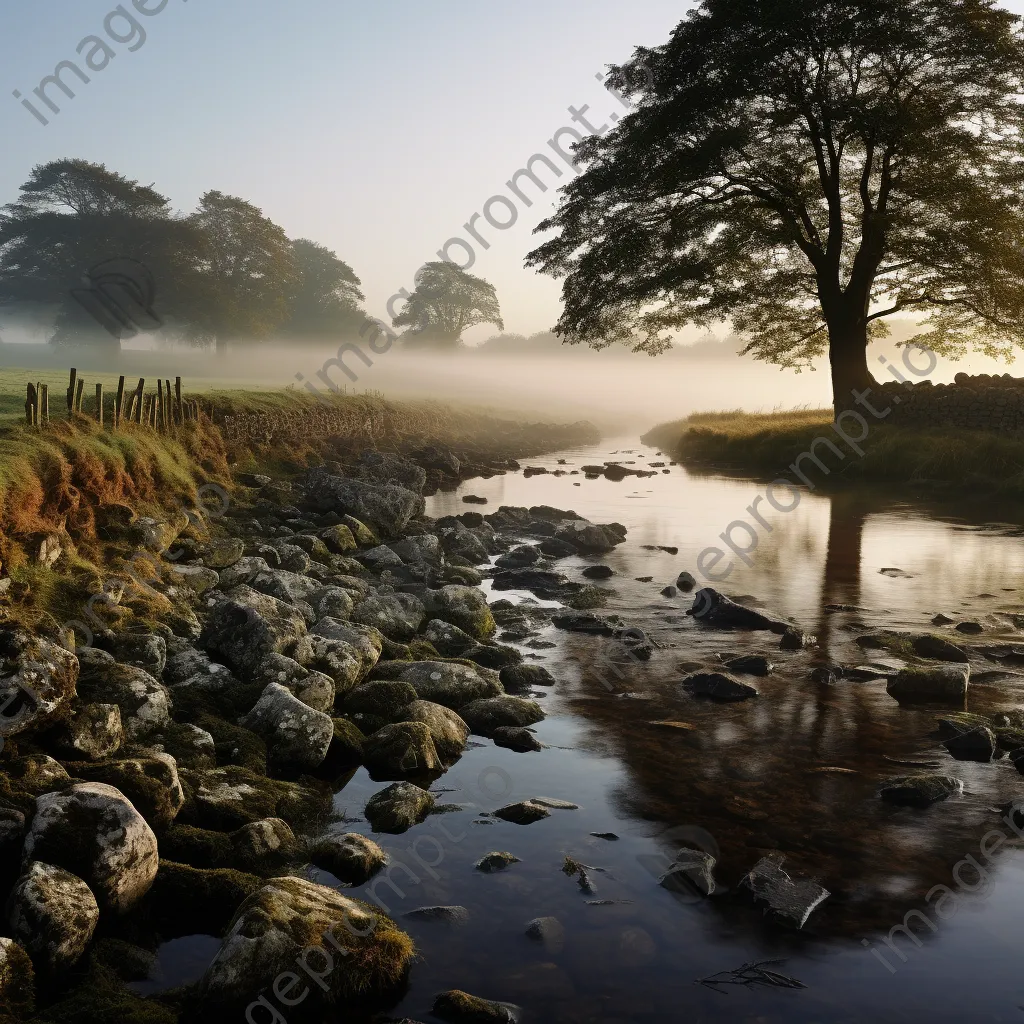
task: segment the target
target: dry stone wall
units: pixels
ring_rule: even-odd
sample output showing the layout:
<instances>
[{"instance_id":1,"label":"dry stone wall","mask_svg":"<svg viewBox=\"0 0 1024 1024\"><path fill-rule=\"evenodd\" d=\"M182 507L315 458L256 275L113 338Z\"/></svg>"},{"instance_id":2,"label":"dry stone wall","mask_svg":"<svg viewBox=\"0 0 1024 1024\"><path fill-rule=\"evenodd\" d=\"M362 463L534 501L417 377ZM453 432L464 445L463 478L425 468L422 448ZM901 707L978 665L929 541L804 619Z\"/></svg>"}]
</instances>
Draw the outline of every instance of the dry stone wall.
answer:
<instances>
[{"instance_id":1,"label":"dry stone wall","mask_svg":"<svg viewBox=\"0 0 1024 1024\"><path fill-rule=\"evenodd\" d=\"M885 421L897 425L925 427L953 427L994 432L1009 436L1024 437L1024 380L1007 374L971 376L958 372L952 384L886 382L879 387L887 401L877 407L889 406L892 410Z\"/></svg>"}]
</instances>

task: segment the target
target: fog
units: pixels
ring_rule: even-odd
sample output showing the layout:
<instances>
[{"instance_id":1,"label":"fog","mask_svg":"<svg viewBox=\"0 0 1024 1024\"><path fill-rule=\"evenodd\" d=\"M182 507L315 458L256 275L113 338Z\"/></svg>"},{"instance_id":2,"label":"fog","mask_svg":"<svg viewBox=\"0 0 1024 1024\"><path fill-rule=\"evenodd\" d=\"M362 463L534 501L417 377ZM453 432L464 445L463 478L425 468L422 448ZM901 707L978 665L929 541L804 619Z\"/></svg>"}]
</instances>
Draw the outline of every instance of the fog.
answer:
<instances>
[{"instance_id":1,"label":"fog","mask_svg":"<svg viewBox=\"0 0 1024 1024\"><path fill-rule=\"evenodd\" d=\"M329 396L334 388L348 393L379 392L391 398L428 398L553 420L589 419L607 430L642 429L698 411L737 409L766 411L830 405L831 389L826 362L799 373L735 354L728 343L675 349L656 357L615 348L597 351L571 345L522 355L501 354L465 347L443 355L410 350L397 343L379 354L360 340L361 357L350 347L339 366L336 346L302 346L284 341L238 343L225 356L201 349L156 345L153 338L136 338L119 351L60 348L42 344L0 344L0 362L6 368L30 367L63 373L72 365L81 370L151 378L182 376L186 387L196 391L228 387L291 387ZM894 379L889 364L916 380L903 363L902 350L890 342L872 347L869 365L880 382ZM930 377L937 382L951 380L955 372L1004 372L1006 365L978 357L956 362L940 359ZM919 353L908 357L918 365L926 364ZM888 365L877 362L882 354Z\"/></svg>"}]
</instances>

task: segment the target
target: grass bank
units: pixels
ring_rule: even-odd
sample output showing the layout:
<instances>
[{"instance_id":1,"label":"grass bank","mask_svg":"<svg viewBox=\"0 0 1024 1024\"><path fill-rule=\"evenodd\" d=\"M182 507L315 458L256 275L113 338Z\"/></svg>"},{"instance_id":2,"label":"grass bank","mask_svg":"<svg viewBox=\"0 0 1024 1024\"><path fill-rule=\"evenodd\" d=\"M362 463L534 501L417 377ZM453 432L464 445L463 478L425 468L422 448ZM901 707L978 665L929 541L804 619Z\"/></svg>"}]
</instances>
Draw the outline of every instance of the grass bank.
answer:
<instances>
[{"instance_id":1,"label":"grass bank","mask_svg":"<svg viewBox=\"0 0 1024 1024\"><path fill-rule=\"evenodd\" d=\"M212 390L202 394L202 415L162 433L141 425L101 426L87 414L68 419L61 390L60 408L51 400L51 421L40 430L13 420L0 429L0 606L0 613L31 621L34 612L66 618L80 606L84 595L96 593L111 570L133 556L133 530L124 528L141 516L162 517L197 505L199 488L212 484L233 495L239 473L265 472L284 480L326 460L346 465L367 448L399 453L435 443L450 446L469 469L494 461L527 456L598 438L590 424L543 424L498 417L485 410L450 407L436 402L394 402L375 394L335 396L328 404L298 390ZM62 552L52 569L41 563L41 545L45 538L57 538Z\"/></svg>"},{"instance_id":2,"label":"grass bank","mask_svg":"<svg viewBox=\"0 0 1024 1024\"><path fill-rule=\"evenodd\" d=\"M1024 441L991 433L955 429L898 427L870 421L868 435L860 445L865 455L854 454L833 431L831 409L806 409L763 414L747 413L740 410L694 414L686 418L656 426L643 437L644 442L662 447L689 468L737 470L761 477L794 476L786 470L821 437L831 440L847 456L840 461L824 444L814 450L829 471L825 474L807 459L803 467L821 490L856 482L871 482L943 492L967 489L1014 497L1024 497Z\"/></svg>"}]
</instances>

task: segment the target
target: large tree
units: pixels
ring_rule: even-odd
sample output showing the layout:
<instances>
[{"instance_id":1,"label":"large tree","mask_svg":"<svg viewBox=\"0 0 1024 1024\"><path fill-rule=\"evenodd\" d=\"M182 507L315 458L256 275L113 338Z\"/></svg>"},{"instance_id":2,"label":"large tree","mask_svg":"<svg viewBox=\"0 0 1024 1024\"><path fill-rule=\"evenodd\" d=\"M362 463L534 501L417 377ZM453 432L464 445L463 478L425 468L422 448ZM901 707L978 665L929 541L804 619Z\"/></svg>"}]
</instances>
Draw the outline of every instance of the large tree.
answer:
<instances>
[{"instance_id":1,"label":"large tree","mask_svg":"<svg viewBox=\"0 0 1024 1024\"><path fill-rule=\"evenodd\" d=\"M96 164L76 159L63 159L34 167L17 200L0 210L0 303L51 317L55 330L51 340L58 344L91 344L119 348L120 338L155 325L155 319L136 309L140 323L118 329L115 320L104 326L75 297L96 289L87 276L97 268L109 267L116 259L123 268L141 264L140 272L155 286L154 310L157 316L173 315L180 301L181 264L195 237L186 222L172 216L168 200L153 189Z\"/></svg>"},{"instance_id":2,"label":"large tree","mask_svg":"<svg viewBox=\"0 0 1024 1024\"><path fill-rule=\"evenodd\" d=\"M295 261L292 246L284 231L250 202L211 190L202 197L199 208L188 221L199 232L202 242L193 264L188 336L197 343L215 343L218 352L223 354L233 343L265 339L288 318L289 298L295 287Z\"/></svg>"},{"instance_id":3,"label":"large tree","mask_svg":"<svg viewBox=\"0 0 1024 1024\"><path fill-rule=\"evenodd\" d=\"M416 287L402 310L392 321L395 326L412 328L404 337L408 343L450 349L458 345L463 333L476 324L491 323L503 331L503 323L494 286L485 280L465 272L450 262L440 261L425 264L417 274Z\"/></svg>"},{"instance_id":4,"label":"large tree","mask_svg":"<svg viewBox=\"0 0 1024 1024\"><path fill-rule=\"evenodd\" d=\"M351 267L325 246L306 239L298 239L291 243L295 273L292 293L289 297L289 316L280 329L281 333L290 337L313 339L330 339L356 333L366 318L359 305L364 298L360 288L360 281Z\"/></svg>"},{"instance_id":5,"label":"large tree","mask_svg":"<svg viewBox=\"0 0 1024 1024\"><path fill-rule=\"evenodd\" d=\"M1002 356L1024 341L1024 105L1024 51L1017 17L984 0L705 0L680 23L665 46L637 50L629 63L613 69L610 82L636 99L636 106L612 131L587 138L575 151L586 170L566 188L558 211L537 229L558 232L528 256L527 263L565 278L563 313L556 329L565 340L601 346L620 340L655 355L667 347L675 330L730 321L757 358L797 367L828 351L836 410L850 405L852 391L871 385L866 350L870 338L885 334L884 317L902 313L924 321L919 341L942 353L959 354L971 347Z\"/></svg>"}]
</instances>

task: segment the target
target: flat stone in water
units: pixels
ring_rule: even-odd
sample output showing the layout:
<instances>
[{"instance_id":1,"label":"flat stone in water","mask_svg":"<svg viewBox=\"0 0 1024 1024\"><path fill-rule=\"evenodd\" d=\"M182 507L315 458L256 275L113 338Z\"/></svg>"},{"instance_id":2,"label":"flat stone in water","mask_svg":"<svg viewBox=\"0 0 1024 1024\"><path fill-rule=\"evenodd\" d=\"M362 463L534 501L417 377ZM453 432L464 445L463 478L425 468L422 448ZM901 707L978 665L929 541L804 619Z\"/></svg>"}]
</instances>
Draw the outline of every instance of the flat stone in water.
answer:
<instances>
[{"instance_id":1,"label":"flat stone in water","mask_svg":"<svg viewBox=\"0 0 1024 1024\"><path fill-rule=\"evenodd\" d=\"M555 809L574 810L579 809L579 805L561 799L539 796L532 798L532 802L548 808Z\"/></svg>"},{"instance_id":2,"label":"flat stone in water","mask_svg":"<svg viewBox=\"0 0 1024 1024\"><path fill-rule=\"evenodd\" d=\"M493 851L483 856L474 866L476 869L487 873L503 870L512 864L521 862L519 858L508 852L502 851Z\"/></svg>"},{"instance_id":3,"label":"flat stone in water","mask_svg":"<svg viewBox=\"0 0 1024 1024\"><path fill-rule=\"evenodd\" d=\"M464 906L442 906L426 906L414 909L402 916L416 920L441 921L448 924L458 925L466 923L469 918L469 911Z\"/></svg>"},{"instance_id":4,"label":"flat stone in water","mask_svg":"<svg viewBox=\"0 0 1024 1024\"><path fill-rule=\"evenodd\" d=\"M891 778L882 783L879 794L883 800L902 806L927 807L952 795L963 793L963 782L956 778L939 774L921 774Z\"/></svg>"},{"instance_id":5,"label":"flat stone in water","mask_svg":"<svg viewBox=\"0 0 1024 1024\"><path fill-rule=\"evenodd\" d=\"M550 811L541 804L531 800L527 800L507 805L494 811L494 816L519 825L527 825L551 816Z\"/></svg>"},{"instance_id":6,"label":"flat stone in water","mask_svg":"<svg viewBox=\"0 0 1024 1024\"><path fill-rule=\"evenodd\" d=\"M814 909L830 895L829 891L812 880L791 878L782 868L783 859L777 855L763 857L740 883L753 894L755 901L766 905L772 916L777 920L798 929L802 927Z\"/></svg>"},{"instance_id":7,"label":"flat stone in water","mask_svg":"<svg viewBox=\"0 0 1024 1024\"><path fill-rule=\"evenodd\" d=\"M682 687L694 696L704 696L716 701L729 702L745 700L759 695L758 689L748 684L743 683L724 673L714 672L697 672L685 678L682 682Z\"/></svg>"}]
</instances>

